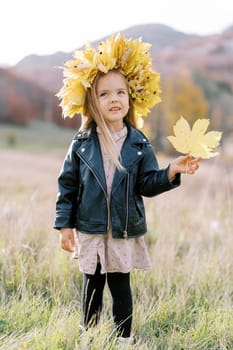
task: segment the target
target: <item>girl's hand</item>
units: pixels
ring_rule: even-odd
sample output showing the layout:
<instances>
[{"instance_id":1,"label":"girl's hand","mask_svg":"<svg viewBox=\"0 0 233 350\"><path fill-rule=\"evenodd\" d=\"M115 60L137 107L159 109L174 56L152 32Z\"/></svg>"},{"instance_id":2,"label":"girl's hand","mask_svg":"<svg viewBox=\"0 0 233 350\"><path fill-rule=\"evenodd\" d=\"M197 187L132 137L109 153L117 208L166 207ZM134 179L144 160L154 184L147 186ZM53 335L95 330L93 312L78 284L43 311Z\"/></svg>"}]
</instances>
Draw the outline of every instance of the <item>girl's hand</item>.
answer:
<instances>
[{"instance_id":1,"label":"girl's hand","mask_svg":"<svg viewBox=\"0 0 233 350\"><path fill-rule=\"evenodd\" d=\"M168 174L169 180L172 180L177 173L194 174L199 168L199 160L200 162L201 158L192 158L192 156L188 155L184 156L181 156L177 158L173 161L170 164L169 170Z\"/></svg>"},{"instance_id":2,"label":"girl's hand","mask_svg":"<svg viewBox=\"0 0 233 350\"><path fill-rule=\"evenodd\" d=\"M74 252L75 248L75 243L73 230L70 228L61 228L60 231L60 242L61 248L69 252Z\"/></svg>"}]
</instances>

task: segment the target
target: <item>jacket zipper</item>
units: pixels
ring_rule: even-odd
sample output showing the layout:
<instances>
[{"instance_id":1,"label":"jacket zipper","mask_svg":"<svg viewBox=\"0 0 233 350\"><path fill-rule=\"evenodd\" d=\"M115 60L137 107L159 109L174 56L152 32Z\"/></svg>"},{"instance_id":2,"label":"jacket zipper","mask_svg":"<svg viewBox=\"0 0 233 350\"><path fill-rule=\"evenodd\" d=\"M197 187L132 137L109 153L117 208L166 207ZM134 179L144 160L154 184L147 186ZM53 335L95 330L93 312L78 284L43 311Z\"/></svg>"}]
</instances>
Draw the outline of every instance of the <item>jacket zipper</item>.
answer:
<instances>
[{"instance_id":1,"label":"jacket zipper","mask_svg":"<svg viewBox=\"0 0 233 350\"><path fill-rule=\"evenodd\" d=\"M124 238L128 238L128 234L127 230L128 226L129 210L129 174L127 171L127 178L126 195L126 215L125 228L123 232L123 236Z\"/></svg>"},{"instance_id":2,"label":"jacket zipper","mask_svg":"<svg viewBox=\"0 0 233 350\"><path fill-rule=\"evenodd\" d=\"M107 194L98 177L94 171L89 165L83 157L79 154L79 155L82 160L86 165L88 168L93 174L99 185L100 186L104 193L107 205L107 232L109 231L110 225L110 211L109 202Z\"/></svg>"}]
</instances>

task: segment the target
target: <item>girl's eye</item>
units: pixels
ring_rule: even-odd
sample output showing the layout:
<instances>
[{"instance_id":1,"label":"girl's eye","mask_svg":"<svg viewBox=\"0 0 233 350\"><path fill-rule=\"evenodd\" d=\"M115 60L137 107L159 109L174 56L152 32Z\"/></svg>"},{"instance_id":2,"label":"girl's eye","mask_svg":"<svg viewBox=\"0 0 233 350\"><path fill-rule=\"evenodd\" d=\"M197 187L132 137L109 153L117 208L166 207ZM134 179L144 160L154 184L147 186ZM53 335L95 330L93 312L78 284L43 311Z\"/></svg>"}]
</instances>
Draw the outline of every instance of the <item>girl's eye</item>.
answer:
<instances>
[{"instance_id":1,"label":"girl's eye","mask_svg":"<svg viewBox=\"0 0 233 350\"><path fill-rule=\"evenodd\" d=\"M125 91L123 90L121 90L117 93L121 94L125 94Z\"/></svg>"},{"instance_id":2,"label":"girl's eye","mask_svg":"<svg viewBox=\"0 0 233 350\"><path fill-rule=\"evenodd\" d=\"M106 96L108 94L106 92L102 92L102 94L101 92L99 96L102 97Z\"/></svg>"}]
</instances>

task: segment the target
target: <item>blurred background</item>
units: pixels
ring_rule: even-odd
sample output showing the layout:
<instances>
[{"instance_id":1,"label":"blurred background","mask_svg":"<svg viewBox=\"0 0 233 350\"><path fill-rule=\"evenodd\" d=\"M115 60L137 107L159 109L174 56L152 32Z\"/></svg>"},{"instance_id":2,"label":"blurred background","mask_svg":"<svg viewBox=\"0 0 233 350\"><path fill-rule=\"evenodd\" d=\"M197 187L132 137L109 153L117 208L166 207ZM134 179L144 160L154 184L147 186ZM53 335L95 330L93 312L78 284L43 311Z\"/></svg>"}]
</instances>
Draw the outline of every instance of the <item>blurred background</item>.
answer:
<instances>
[{"instance_id":1,"label":"blurred background","mask_svg":"<svg viewBox=\"0 0 233 350\"><path fill-rule=\"evenodd\" d=\"M143 41L151 42L154 70L161 72L162 102L153 109L149 117L145 119L145 131L158 151L169 153L173 152L165 136L171 133L173 124L182 115L191 122L200 117L211 118L211 128L223 131L222 145L224 152L232 154L233 108L233 33L231 4L226 0L214 4L209 1L186 2L182 0L172 3L164 0L162 4L147 0L142 3L135 0L133 6L121 0L113 7L105 0L89 5L71 0L56 2L52 0L39 2L23 0L19 3L12 1L2 2L0 31L1 41L0 72L0 147L25 147L25 143L34 149L40 146L53 147L66 146L68 141L80 124L80 116L66 120L62 118L58 100L55 95L62 85L62 70L58 67L63 65L64 61L71 58L74 50L79 49L89 40L94 44L113 33L121 32L128 37L135 38L141 37Z\"/></svg>"}]
</instances>

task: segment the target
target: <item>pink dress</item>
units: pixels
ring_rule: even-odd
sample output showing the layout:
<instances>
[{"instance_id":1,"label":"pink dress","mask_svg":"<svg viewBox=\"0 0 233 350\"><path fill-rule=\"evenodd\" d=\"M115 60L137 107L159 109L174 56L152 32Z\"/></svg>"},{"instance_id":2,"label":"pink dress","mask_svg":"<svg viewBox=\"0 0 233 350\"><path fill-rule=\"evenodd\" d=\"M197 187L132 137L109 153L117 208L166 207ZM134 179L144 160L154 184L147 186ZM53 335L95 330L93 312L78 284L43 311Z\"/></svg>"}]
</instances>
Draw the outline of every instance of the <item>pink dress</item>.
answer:
<instances>
[{"instance_id":1,"label":"pink dress","mask_svg":"<svg viewBox=\"0 0 233 350\"><path fill-rule=\"evenodd\" d=\"M87 274L94 274L96 269L97 262L100 262L101 266L101 273L116 272L128 273L135 268L138 269L149 269L151 266L144 238L143 236L137 238L123 239L112 239L111 228L107 234L97 234L93 235L82 233L78 231L76 233L76 255L78 259L80 271L81 271ZM104 165L108 194L111 194L111 188L115 170L115 166L112 161L108 157L104 150L101 140L101 134L97 127L97 131L100 142ZM120 151L127 134L127 129L125 126L121 131L111 134L119 150Z\"/></svg>"}]
</instances>

